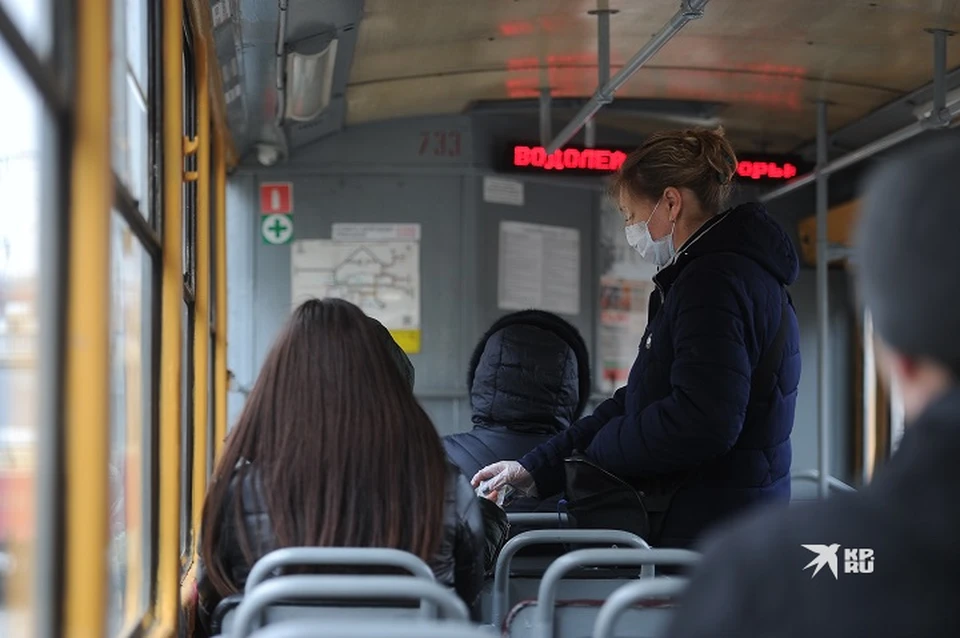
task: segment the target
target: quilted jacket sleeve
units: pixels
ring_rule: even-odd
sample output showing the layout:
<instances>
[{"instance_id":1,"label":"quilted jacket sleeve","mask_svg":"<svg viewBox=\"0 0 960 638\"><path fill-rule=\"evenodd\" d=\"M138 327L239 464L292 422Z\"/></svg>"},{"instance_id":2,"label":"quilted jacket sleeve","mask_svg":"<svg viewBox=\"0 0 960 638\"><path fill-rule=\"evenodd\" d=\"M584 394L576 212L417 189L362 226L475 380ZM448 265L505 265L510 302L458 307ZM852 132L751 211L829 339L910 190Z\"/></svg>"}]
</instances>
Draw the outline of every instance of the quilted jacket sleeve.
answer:
<instances>
[{"instance_id":1,"label":"quilted jacket sleeve","mask_svg":"<svg viewBox=\"0 0 960 638\"><path fill-rule=\"evenodd\" d=\"M531 451L518 461L532 474L537 484L538 495L543 499L563 491L564 486L564 459L568 457L576 450L585 450L597 433L610 420L624 414L624 399L626 392L626 387L618 389L613 397L600 404L592 414L582 418L573 425Z\"/></svg>"},{"instance_id":2,"label":"quilted jacket sleeve","mask_svg":"<svg viewBox=\"0 0 960 638\"><path fill-rule=\"evenodd\" d=\"M742 284L727 271L705 265L698 267L694 277L676 285L671 292L675 294L672 329L674 358L670 372L671 393L661 400L651 403L639 413L627 411L608 420L592 440L585 452L603 467L620 476L631 477L687 470L729 451L738 439L743 425L749 400L752 368L747 316L750 301L743 291Z\"/></svg>"}]
</instances>

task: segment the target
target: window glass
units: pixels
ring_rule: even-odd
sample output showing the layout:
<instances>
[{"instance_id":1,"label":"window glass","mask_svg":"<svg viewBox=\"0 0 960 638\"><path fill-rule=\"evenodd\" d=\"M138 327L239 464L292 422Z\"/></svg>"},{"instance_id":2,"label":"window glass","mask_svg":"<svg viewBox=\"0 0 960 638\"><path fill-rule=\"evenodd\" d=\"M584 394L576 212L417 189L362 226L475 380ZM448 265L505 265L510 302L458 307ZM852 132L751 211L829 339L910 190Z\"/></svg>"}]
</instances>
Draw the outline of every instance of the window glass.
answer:
<instances>
[{"instance_id":1,"label":"window glass","mask_svg":"<svg viewBox=\"0 0 960 638\"><path fill-rule=\"evenodd\" d=\"M36 444L38 440L40 371L39 366L40 323L39 314L41 264L39 246L41 236L40 173L40 126L44 113L43 105L33 86L5 45L0 43L0 168L0 292L0 636L30 635L31 617L31 573L33 541L37 528L35 501ZM3 5L11 14L11 6L21 3L8 1Z\"/></svg>"},{"instance_id":2,"label":"window glass","mask_svg":"<svg viewBox=\"0 0 960 638\"><path fill-rule=\"evenodd\" d=\"M129 187L130 179L130 154L127 123L129 110L127 103L127 66L125 54L126 43L125 14L125 3L120 0L114 0L113 4L111 76L111 156L113 169L120 181Z\"/></svg>"},{"instance_id":3,"label":"window glass","mask_svg":"<svg viewBox=\"0 0 960 638\"><path fill-rule=\"evenodd\" d=\"M149 218L150 210L147 190L149 169L148 122L147 106L148 102L148 58L149 34L146 21L147 13L142 0L113 0L113 28L112 89L113 106L112 115L112 162L114 170L133 198L137 201L141 212Z\"/></svg>"},{"instance_id":4,"label":"window glass","mask_svg":"<svg viewBox=\"0 0 960 638\"><path fill-rule=\"evenodd\" d=\"M49 4L49 0L0 0L0 5L28 43L32 46L41 58L49 56L52 41L50 28L51 20Z\"/></svg>"},{"instance_id":5,"label":"window glass","mask_svg":"<svg viewBox=\"0 0 960 638\"><path fill-rule=\"evenodd\" d=\"M184 328L183 340L181 390L182 394L181 409L181 479L180 543L181 555L185 560L190 547L192 501L193 425L194 418L193 409L193 329L194 316L192 306L184 302L182 306L182 324Z\"/></svg>"},{"instance_id":6,"label":"window glass","mask_svg":"<svg viewBox=\"0 0 960 638\"><path fill-rule=\"evenodd\" d=\"M111 233L111 323L110 354L111 360L110 497L110 538L109 561L111 584L110 616L110 635L116 635L130 623L139 620L145 610L147 592L143 586L145 571L149 571L145 517L149 509L142 486L148 480L146 448L150 429L151 314L150 301L151 264L145 250L120 214L114 212Z\"/></svg>"},{"instance_id":7,"label":"window glass","mask_svg":"<svg viewBox=\"0 0 960 638\"><path fill-rule=\"evenodd\" d=\"M130 164L127 186L132 196L138 201L139 209L146 215L149 211L148 187L149 149L148 143L149 137L148 111L142 95L131 76L127 76L127 90L126 102L127 114L127 135Z\"/></svg>"},{"instance_id":8,"label":"window glass","mask_svg":"<svg viewBox=\"0 0 960 638\"><path fill-rule=\"evenodd\" d=\"M181 553L184 567L186 566L191 548L191 527L195 423L194 406L194 380L197 372L194 368L194 321L204 321L203 317L198 319L195 312L196 274L195 226L196 222L196 182L185 182L182 189L182 222L183 268L185 287L183 310L182 409L181 428ZM189 40L185 40L182 62L183 78L183 115L184 135L188 138L195 136L195 91L193 53ZM196 171L196 153L186 158L185 167L187 171Z\"/></svg>"},{"instance_id":9,"label":"window glass","mask_svg":"<svg viewBox=\"0 0 960 638\"><path fill-rule=\"evenodd\" d=\"M149 49L147 0L125 0L126 20L126 57L132 78L134 82L145 90L143 92L145 96L148 83L148 77Z\"/></svg>"}]
</instances>

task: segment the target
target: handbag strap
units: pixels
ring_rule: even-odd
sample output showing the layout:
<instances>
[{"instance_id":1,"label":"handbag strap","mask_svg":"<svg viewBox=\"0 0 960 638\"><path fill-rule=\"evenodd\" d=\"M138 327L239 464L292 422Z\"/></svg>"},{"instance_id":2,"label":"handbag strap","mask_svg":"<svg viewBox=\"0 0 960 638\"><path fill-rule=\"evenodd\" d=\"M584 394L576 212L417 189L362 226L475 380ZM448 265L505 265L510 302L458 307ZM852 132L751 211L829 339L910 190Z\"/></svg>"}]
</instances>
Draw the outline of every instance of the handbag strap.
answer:
<instances>
[{"instance_id":1,"label":"handbag strap","mask_svg":"<svg viewBox=\"0 0 960 638\"><path fill-rule=\"evenodd\" d=\"M778 330L771 344L766 350L753 373L751 383L751 396L759 398L768 397L774 389L778 380L780 367L782 363L787 333L789 312L792 305L788 291L781 285L781 315Z\"/></svg>"}]
</instances>

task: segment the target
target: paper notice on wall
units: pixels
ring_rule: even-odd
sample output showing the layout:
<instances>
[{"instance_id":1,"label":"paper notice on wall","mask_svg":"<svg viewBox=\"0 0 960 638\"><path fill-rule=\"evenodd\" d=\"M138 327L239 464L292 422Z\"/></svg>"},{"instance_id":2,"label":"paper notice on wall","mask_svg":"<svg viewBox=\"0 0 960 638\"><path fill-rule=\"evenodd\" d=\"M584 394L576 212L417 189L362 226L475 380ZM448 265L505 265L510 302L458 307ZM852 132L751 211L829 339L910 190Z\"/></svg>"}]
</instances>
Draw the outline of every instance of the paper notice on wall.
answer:
<instances>
[{"instance_id":1,"label":"paper notice on wall","mask_svg":"<svg viewBox=\"0 0 960 638\"><path fill-rule=\"evenodd\" d=\"M597 353L599 374L599 391L609 393L626 384L630 369L635 361L639 345L646 327L649 298L655 287L650 280L633 280L610 277L602 277L600 292L600 319L598 339L599 348Z\"/></svg>"},{"instance_id":2,"label":"paper notice on wall","mask_svg":"<svg viewBox=\"0 0 960 638\"><path fill-rule=\"evenodd\" d=\"M580 235L577 229L554 226L506 221L500 223L499 250L498 308L516 310L533 308L576 316L580 311Z\"/></svg>"},{"instance_id":3,"label":"paper notice on wall","mask_svg":"<svg viewBox=\"0 0 960 638\"><path fill-rule=\"evenodd\" d=\"M420 349L420 302L419 241L360 241L300 240L293 243L291 251L291 276L292 302L295 306L308 299L331 297L345 299L357 305L368 315L380 321L391 333L407 353L417 353Z\"/></svg>"},{"instance_id":4,"label":"paper notice on wall","mask_svg":"<svg viewBox=\"0 0 960 638\"><path fill-rule=\"evenodd\" d=\"M504 178L492 177L487 176L483 178L483 198L484 202L517 206L523 206L525 198L524 185L522 181Z\"/></svg>"},{"instance_id":5,"label":"paper notice on wall","mask_svg":"<svg viewBox=\"0 0 960 638\"><path fill-rule=\"evenodd\" d=\"M331 239L337 241L419 241L421 237L421 227L419 223L404 223L400 224L386 223L333 223L332 228Z\"/></svg>"}]
</instances>

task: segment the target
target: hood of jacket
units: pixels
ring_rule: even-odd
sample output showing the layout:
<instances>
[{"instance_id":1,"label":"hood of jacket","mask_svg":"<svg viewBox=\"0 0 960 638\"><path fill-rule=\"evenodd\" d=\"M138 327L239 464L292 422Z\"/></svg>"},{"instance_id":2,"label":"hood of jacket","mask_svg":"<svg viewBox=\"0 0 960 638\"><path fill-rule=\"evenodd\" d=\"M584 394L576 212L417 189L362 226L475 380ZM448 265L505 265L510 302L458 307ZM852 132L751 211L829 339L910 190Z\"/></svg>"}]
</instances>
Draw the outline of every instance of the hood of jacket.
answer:
<instances>
[{"instance_id":1,"label":"hood of jacket","mask_svg":"<svg viewBox=\"0 0 960 638\"><path fill-rule=\"evenodd\" d=\"M674 262L659 272L656 278L659 283L670 285L686 263L699 256L715 253L735 253L749 258L764 268L782 285L789 286L795 282L799 273L799 259L793 243L782 227L767 211L762 204L751 202L740 205L725 212L708 221L689 238L680 249Z\"/></svg>"},{"instance_id":2,"label":"hood of jacket","mask_svg":"<svg viewBox=\"0 0 960 638\"><path fill-rule=\"evenodd\" d=\"M502 426L515 431L532 432L556 432L566 428L582 414L590 394L589 354L580 333L569 323L557 316L543 311L528 310L507 315L495 322L479 342L471 359L468 375L473 424L480 426Z\"/></svg>"}]
</instances>

